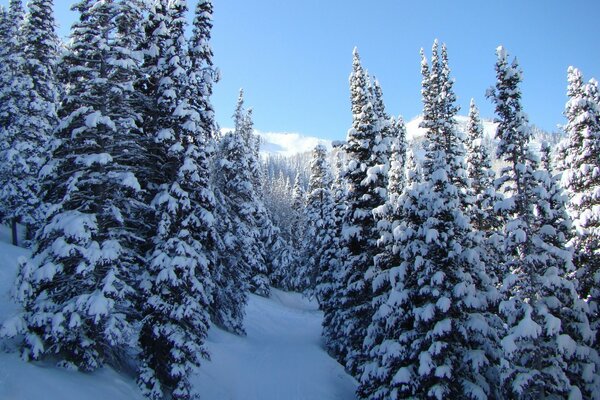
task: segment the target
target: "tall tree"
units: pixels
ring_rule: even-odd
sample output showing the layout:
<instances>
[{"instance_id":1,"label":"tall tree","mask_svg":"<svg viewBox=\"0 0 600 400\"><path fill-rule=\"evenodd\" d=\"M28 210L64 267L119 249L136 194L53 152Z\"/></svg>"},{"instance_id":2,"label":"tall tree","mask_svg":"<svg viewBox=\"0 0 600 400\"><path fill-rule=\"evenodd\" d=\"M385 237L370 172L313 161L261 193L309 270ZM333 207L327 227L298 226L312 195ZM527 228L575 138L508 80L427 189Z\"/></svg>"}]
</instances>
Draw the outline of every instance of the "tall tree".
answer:
<instances>
[{"instance_id":1,"label":"tall tree","mask_svg":"<svg viewBox=\"0 0 600 400\"><path fill-rule=\"evenodd\" d=\"M493 208L500 198L494 187L495 176L488 148L484 143L483 128L477 106L472 98L470 105L467 127L466 153L466 170L471 192L472 199L468 207L473 227L481 236L482 241L480 250L481 256L485 260L489 274L497 281L501 281L503 277L503 268L504 260L503 239L501 219Z\"/></svg>"},{"instance_id":2,"label":"tall tree","mask_svg":"<svg viewBox=\"0 0 600 400\"><path fill-rule=\"evenodd\" d=\"M149 210L143 201L142 189L135 173L136 167L145 163L138 141L141 134L136 124L137 116L131 107L133 82L136 78L136 61L130 50L120 45L127 32L116 32L115 17L124 11L115 3L86 0L76 3L73 9L81 14L72 29L71 44L65 61L69 66L69 87L59 112L61 119L57 132L58 143L44 172L45 201L52 206L45 224L38 232L32 257L22 264L17 284L17 293L24 306L25 354L34 360L45 354L57 354L64 362L84 370L94 370L106 360L113 361L122 355L123 347L129 344L135 310L136 280L144 261L143 256L144 241L141 232Z\"/></svg>"},{"instance_id":3,"label":"tall tree","mask_svg":"<svg viewBox=\"0 0 600 400\"><path fill-rule=\"evenodd\" d=\"M342 252L342 220L346 212L346 198L347 186L344 178L343 157L343 152L339 150L336 153L336 174L331 188L334 205L333 213L332 242L322 256L320 268L322 272L317 288L321 301L321 305L324 315L322 324L323 328L322 333L328 353L342 364L345 352L340 339L342 319L341 309L340 305L342 301L340 295L343 289L342 284L342 269L343 265Z\"/></svg>"},{"instance_id":4,"label":"tall tree","mask_svg":"<svg viewBox=\"0 0 600 400\"><path fill-rule=\"evenodd\" d=\"M502 340L505 360L501 367L501 384L507 395L526 399L543 398L549 396L566 397L574 393L586 391L585 384L569 379L569 364L573 362L575 370L582 371L581 360L569 359L581 349L585 348L591 339L589 329L584 326L588 319L572 284L565 276L570 267L572 255L565 247L564 226L566 217L552 180L544 170L538 171L538 163L529 149L530 131L521 103L520 83L523 77L516 60L509 64L506 50L500 46L497 50L496 85L488 93L496 107L497 136L499 140L498 155L507 165L500 173L499 180L506 198L495 206L503 212L506 260L502 291L504 296L499 309L507 329Z\"/></svg>"},{"instance_id":5,"label":"tall tree","mask_svg":"<svg viewBox=\"0 0 600 400\"><path fill-rule=\"evenodd\" d=\"M455 98L448 83L449 72L436 73L447 70L447 60L437 61L438 43L434 42L431 70L423 57L423 97L427 136L423 181L412 184L400 198L403 219L394 231L395 249L400 260L388 269L390 286L386 299L378 304L371 330L373 336L379 339L370 349L371 361L364 370L359 391L362 397L371 399L428 398L484 398L491 394L491 383L485 373L494 360L495 336L489 319L494 298L492 285L476 252L477 236L472 235L470 222L465 213L459 187L465 180L459 151L461 143L454 127L453 114Z\"/></svg>"},{"instance_id":6,"label":"tall tree","mask_svg":"<svg viewBox=\"0 0 600 400\"><path fill-rule=\"evenodd\" d=\"M371 298L371 281L364 275L372 267L374 256L378 253L377 242L379 235L373 211L385 204L387 180L385 160L381 152L387 150L381 147L381 134L378 116L374 111L372 98L369 92L369 78L362 67L358 52L355 48L353 56L353 70L350 76L351 107L353 116L353 123L348 135L345 147L348 163L345 173L345 179L348 183L347 208L343 221L343 234L342 247L344 263L343 268L340 314L343 323L340 327L341 331L338 335L341 341L341 347L345 349L345 366L353 375L357 376L364 356L362 346L366 331L372 317Z\"/></svg>"},{"instance_id":7,"label":"tall tree","mask_svg":"<svg viewBox=\"0 0 600 400\"><path fill-rule=\"evenodd\" d=\"M568 71L568 85L567 94L569 98L565 107L566 124L564 129L568 136L565 152L564 163L567 167L562 176L562 184L568 195L568 211L572 219L575 235L571 243L575 251L575 261L580 295L588 300L591 308L593 329L600 331L600 264L598 260L598 248L600 248L600 214L598 210L600 200L596 194L600 185L600 106L597 101L598 91L596 81L584 83L582 74L578 69L570 67ZM596 349L600 349L600 333L596 340Z\"/></svg>"},{"instance_id":8,"label":"tall tree","mask_svg":"<svg viewBox=\"0 0 600 400\"><path fill-rule=\"evenodd\" d=\"M314 148L310 167L311 171L306 198L306 204L304 208L304 220L306 224L304 230L304 241L302 251L303 266L298 273L299 281L299 287L306 293L310 295L317 294L316 287L321 274L322 259L325 251L331 243L331 229L334 224L332 220L334 206L331 191L332 175L327 159L327 150L323 145L319 145Z\"/></svg>"},{"instance_id":9,"label":"tall tree","mask_svg":"<svg viewBox=\"0 0 600 400\"><path fill-rule=\"evenodd\" d=\"M55 69L58 58L59 41L56 35L52 0L33 0L28 3L29 9L19 31L20 42L9 47L16 53L8 57L8 67L12 69L8 103L3 107L7 108L9 122L3 130L4 148L1 155L4 181L1 186L0 197L6 209L6 219L26 225L29 239L44 219L45 209L40 198L40 189L38 175L42 166L46 163L53 132L58 122L56 107L59 99ZM21 13L20 2L11 2L11 14L17 21Z\"/></svg>"},{"instance_id":10,"label":"tall tree","mask_svg":"<svg viewBox=\"0 0 600 400\"><path fill-rule=\"evenodd\" d=\"M150 398L158 399L168 395L177 399L187 399L195 397L189 381L190 372L199 366L202 359L209 357L204 345L209 326L213 287L212 274L214 259L212 255L215 239L212 227L211 196L209 192L207 170L200 128L200 114L192 105L186 94L190 64L185 38L187 2L183 0L171 0L167 3L158 2L151 12L160 23L150 36L150 48L156 50L147 61L157 61L150 69L156 86L151 99L155 116L151 133L156 144L154 156L160 160L159 169L155 170L157 186L153 200L157 229L149 255L147 271L143 284L146 301L143 306L143 321L139 338L142 362L138 382L144 393Z\"/></svg>"}]
</instances>

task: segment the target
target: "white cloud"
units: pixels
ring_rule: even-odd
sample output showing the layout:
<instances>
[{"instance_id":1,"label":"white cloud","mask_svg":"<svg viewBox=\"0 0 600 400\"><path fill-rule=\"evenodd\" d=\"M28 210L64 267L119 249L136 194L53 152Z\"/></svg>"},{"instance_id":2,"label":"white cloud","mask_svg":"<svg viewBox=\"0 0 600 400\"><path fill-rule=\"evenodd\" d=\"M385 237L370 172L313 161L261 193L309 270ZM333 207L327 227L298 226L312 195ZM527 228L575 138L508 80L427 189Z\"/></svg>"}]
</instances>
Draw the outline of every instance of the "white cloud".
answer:
<instances>
[{"instance_id":1,"label":"white cloud","mask_svg":"<svg viewBox=\"0 0 600 400\"><path fill-rule=\"evenodd\" d=\"M323 144L330 150L332 141L315 137L302 135L302 134L290 132L263 132L255 129L255 134L260 136L262 140L261 151L268 154L276 154L285 156L289 156L295 154L312 151L317 144ZM230 128L221 128L222 133L233 130Z\"/></svg>"}]
</instances>

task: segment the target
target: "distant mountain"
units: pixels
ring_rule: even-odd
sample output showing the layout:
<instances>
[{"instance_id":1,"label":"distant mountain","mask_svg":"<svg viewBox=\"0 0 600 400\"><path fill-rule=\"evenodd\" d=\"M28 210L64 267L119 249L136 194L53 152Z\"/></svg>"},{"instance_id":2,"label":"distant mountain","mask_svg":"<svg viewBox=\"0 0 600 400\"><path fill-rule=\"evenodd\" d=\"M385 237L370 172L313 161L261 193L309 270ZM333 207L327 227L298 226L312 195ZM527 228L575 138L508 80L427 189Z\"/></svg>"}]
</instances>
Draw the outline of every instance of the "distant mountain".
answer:
<instances>
[{"instance_id":1,"label":"distant mountain","mask_svg":"<svg viewBox=\"0 0 600 400\"><path fill-rule=\"evenodd\" d=\"M299 133L283 132L264 132L256 130L255 133L259 135L262 139L261 150L263 154L287 156L309 152L318 144L324 144L329 150L333 147L339 147L344 141L333 141L311 136L305 136ZM417 116L406 123L408 141L417 149L425 136L425 130L418 127L422 120L422 116ZM563 136L559 133L548 133L532 124L532 145L535 150L539 149L541 142L546 141L553 145L559 142ZM495 136L497 124L490 120L484 119L482 123L484 131L484 140L489 145L492 155L495 150L496 144ZM456 118L458 128L462 133L466 132L468 117L459 115ZM222 133L231 130L230 128L223 128Z\"/></svg>"},{"instance_id":2,"label":"distant mountain","mask_svg":"<svg viewBox=\"0 0 600 400\"><path fill-rule=\"evenodd\" d=\"M319 144L325 145L328 149L332 149L332 141L311 136L305 136L298 133L286 132L263 132L255 129L255 134L259 135L261 139L261 152L264 154L286 156L290 156L301 153L310 152ZM232 128L222 128L220 132L224 133L232 130Z\"/></svg>"}]
</instances>

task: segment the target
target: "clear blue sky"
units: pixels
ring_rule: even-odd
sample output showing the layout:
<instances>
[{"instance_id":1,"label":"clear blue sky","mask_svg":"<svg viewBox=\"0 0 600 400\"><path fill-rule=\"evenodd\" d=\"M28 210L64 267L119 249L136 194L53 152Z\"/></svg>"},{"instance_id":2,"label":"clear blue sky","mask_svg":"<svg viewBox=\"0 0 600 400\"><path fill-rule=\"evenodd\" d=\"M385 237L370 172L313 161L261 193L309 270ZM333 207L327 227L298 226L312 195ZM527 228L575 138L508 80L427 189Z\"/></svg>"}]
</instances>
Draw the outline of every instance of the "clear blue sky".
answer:
<instances>
[{"instance_id":1,"label":"clear blue sky","mask_svg":"<svg viewBox=\"0 0 600 400\"><path fill-rule=\"evenodd\" d=\"M213 101L220 126L231 126L230 119L240 86L245 89L247 102L254 110L256 128L265 131L287 131L333 139L343 139L351 122L348 83L354 45L358 47L364 66L381 81L389 113L402 115L408 120L421 112L419 48L424 47L428 53L435 37L448 44L450 64L456 81L455 88L463 114L467 112L469 99L474 96L485 117L493 117L493 107L484 96L485 90L494 83L495 48L502 43L517 58L524 72L523 103L531 121L548 130L556 129L556 125L565 122L562 115L565 99L567 66L574 65L582 70L586 78L600 77L600 0L495 0L419 1L377 0L369 2L353 0L214 0L213 46L216 64L222 72L222 81L216 86ZM61 36L66 36L75 16L67 10L72 0L55 0ZM191 0L190 10L196 6Z\"/></svg>"}]
</instances>

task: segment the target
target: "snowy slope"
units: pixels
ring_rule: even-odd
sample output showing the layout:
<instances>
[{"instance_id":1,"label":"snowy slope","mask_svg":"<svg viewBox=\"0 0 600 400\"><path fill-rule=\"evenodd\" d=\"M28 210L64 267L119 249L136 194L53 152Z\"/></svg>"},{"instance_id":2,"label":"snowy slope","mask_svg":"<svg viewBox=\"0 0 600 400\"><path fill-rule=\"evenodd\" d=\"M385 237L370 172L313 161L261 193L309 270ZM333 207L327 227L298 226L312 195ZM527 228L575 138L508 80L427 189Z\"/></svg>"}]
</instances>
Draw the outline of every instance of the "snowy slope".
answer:
<instances>
[{"instance_id":1,"label":"snowy slope","mask_svg":"<svg viewBox=\"0 0 600 400\"><path fill-rule=\"evenodd\" d=\"M322 350L320 336L322 313L317 310L316 305L308 302L296 293L288 293L273 289L271 299L266 299L251 294L247 310L246 325L247 337L241 338L216 329L210 330L208 342L212 361L202 366L199 376L195 381L205 400L318 400L355 399L356 382L344 372L343 368Z\"/></svg>"},{"instance_id":2,"label":"snowy slope","mask_svg":"<svg viewBox=\"0 0 600 400\"><path fill-rule=\"evenodd\" d=\"M246 323L247 337L238 337L215 328L210 329L207 345L213 361L205 361L198 373L192 380L202 400L290 400L313 399L318 400L353 399L357 383L344 372L343 368L326 354L320 344L320 326L322 315L314 305L295 293L286 293L273 289L271 299L251 295L247 310ZM10 344L0 339L0 400L140 400L144 399L137 388L134 377L119 373L110 368L104 368L91 374L87 374L56 368L52 362L27 363L21 360L17 354L4 351ZM4 227L0 227L0 323L17 312L19 308L10 300L10 289L16 275L18 258L27 255L28 251L5 243L10 238Z\"/></svg>"}]
</instances>

